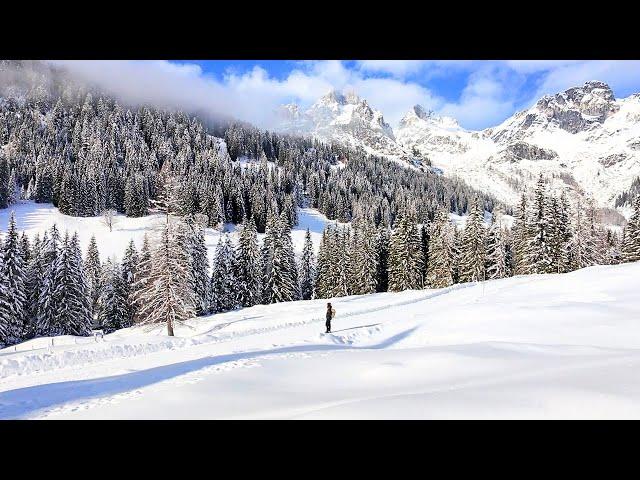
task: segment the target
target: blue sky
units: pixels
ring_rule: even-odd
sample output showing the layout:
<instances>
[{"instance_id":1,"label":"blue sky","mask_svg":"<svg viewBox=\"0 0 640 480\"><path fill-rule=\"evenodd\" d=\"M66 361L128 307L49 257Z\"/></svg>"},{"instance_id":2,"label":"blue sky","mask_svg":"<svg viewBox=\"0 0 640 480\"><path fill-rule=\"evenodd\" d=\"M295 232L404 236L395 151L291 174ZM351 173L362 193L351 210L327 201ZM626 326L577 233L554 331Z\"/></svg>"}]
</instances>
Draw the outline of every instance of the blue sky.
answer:
<instances>
[{"instance_id":1,"label":"blue sky","mask_svg":"<svg viewBox=\"0 0 640 480\"><path fill-rule=\"evenodd\" d=\"M227 113L265 128L274 126L274 110L282 103L295 102L305 108L332 88L344 91L355 91L373 107L382 111L387 121L394 126L413 105L419 104L440 114L455 117L464 128L481 129L497 125L517 111L530 107L542 94L552 94L591 80L599 80L609 83L618 99L640 91L640 61L515 60L483 61L373 60L287 61L283 60L199 61L62 61L76 71L133 100L157 102Z\"/></svg>"}]
</instances>

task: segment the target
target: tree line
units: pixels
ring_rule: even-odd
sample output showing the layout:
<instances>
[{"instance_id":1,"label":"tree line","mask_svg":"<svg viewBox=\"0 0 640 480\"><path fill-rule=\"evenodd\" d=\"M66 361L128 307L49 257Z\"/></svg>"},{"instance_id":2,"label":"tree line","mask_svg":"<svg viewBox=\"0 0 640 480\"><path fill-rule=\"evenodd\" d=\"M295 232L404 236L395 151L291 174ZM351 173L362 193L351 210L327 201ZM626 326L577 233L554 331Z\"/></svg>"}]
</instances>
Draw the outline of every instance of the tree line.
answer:
<instances>
[{"instance_id":1,"label":"tree line","mask_svg":"<svg viewBox=\"0 0 640 480\"><path fill-rule=\"evenodd\" d=\"M140 252L131 240L120 261L112 257L101 263L95 236L91 240L83 259L76 234L61 234L55 225L48 231L31 239L18 233L14 215L10 219L7 235L0 249L0 342L6 346L38 336L65 335L88 335L95 326L108 332L134 325L166 324L169 335L173 335L175 326L193 317L261 304L423 288L443 288L454 284L526 274L564 273L596 264L613 264L640 260L640 196L634 201L634 213L620 235L597 224L594 206L569 205L565 196L556 197L549 194L542 176L530 198L524 194L511 229L497 211L487 227L481 200L475 201L463 229L452 224L447 208L440 208L430 222L418 223L414 212L404 212L392 227L363 220L347 224L329 223L322 234L317 257L308 229L300 257L296 258L291 237L291 221L286 212L269 211L263 240L259 243L256 223L252 217L243 220L236 243L226 233L219 238L210 269L205 238L206 218L199 214L180 217L168 213L151 240L146 233Z\"/></svg>"}]
</instances>

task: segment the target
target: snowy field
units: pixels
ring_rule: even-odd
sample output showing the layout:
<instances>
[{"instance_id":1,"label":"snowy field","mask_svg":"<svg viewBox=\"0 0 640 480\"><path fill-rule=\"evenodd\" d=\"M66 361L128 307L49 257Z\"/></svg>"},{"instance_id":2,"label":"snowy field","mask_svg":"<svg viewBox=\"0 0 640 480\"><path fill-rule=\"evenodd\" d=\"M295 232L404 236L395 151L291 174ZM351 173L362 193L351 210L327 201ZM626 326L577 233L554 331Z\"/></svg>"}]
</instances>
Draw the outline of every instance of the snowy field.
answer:
<instances>
[{"instance_id":1,"label":"snowy field","mask_svg":"<svg viewBox=\"0 0 640 480\"><path fill-rule=\"evenodd\" d=\"M166 337L164 329L146 331L136 327L117 332L99 340L70 337L42 338L0 351L0 418L102 419L129 418L169 419L246 418L322 419L329 418L640 418L640 301L638 297L640 263L594 267L563 275L523 276L476 284L457 285L444 290L424 290L339 298L332 301L337 311L332 335L322 335L325 300L259 306L197 319L177 329L175 338Z\"/></svg>"},{"instance_id":2,"label":"snowy field","mask_svg":"<svg viewBox=\"0 0 640 480\"><path fill-rule=\"evenodd\" d=\"M91 236L95 234L102 262L115 255L120 260L130 240L133 239L139 251L142 245L145 232L152 232L155 226L164 222L165 218L163 214L154 214L139 218L130 218L120 214L115 217L115 224L112 231L102 223L102 217L75 217L62 214L51 204L37 204L32 201L22 201L6 209L0 209L0 238L4 238L7 228L11 211L15 211L18 230L26 232L31 240L37 232L40 236L55 223L63 236L66 229L71 234L78 233L83 255L89 243ZM291 231L294 248L297 254L301 254L303 248L306 229L309 228L316 253L319 248L322 232L329 221L325 216L313 209L299 209L299 224ZM215 248L223 232L207 227L205 235L210 261L212 260ZM229 233L232 239L237 242L239 234L233 224L224 224L224 231ZM258 234L258 238L261 242L265 234Z\"/></svg>"}]
</instances>

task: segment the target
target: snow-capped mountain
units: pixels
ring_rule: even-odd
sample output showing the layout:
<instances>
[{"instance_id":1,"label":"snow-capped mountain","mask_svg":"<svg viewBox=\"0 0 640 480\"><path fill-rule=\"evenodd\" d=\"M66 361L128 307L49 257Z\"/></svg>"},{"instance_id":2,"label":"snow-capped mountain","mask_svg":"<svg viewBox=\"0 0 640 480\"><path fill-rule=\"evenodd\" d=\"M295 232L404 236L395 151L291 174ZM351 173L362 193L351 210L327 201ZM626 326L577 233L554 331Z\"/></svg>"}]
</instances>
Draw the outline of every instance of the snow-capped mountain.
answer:
<instances>
[{"instance_id":1,"label":"snow-capped mountain","mask_svg":"<svg viewBox=\"0 0 640 480\"><path fill-rule=\"evenodd\" d=\"M285 129L299 133L309 133L320 138L361 146L371 152L406 161L417 153L446 175L460 177L472 186L491 193L504 202L515 204L524 188L533 185L541 171L550 179L552 189L570 188L574 197L593 198L599 206L612 208L616 197L631 186L632 181L640 175L640 93L621 99L616 99L610 87L603 82L590 81L554 95L545 95L530 108L515 114L498 126L479 131L465 130L453 118L440 116L417 105L404 116L395 131L384 122L383 115L354 94L344 95L334 92L323 97L306 111L302 112L294 104L282 108L286 115Z\"/></svg>"},{"instance_id":2,"label":"snow-capped mountain","mask_svg":"<svg viewBox=\"0 0 640 480\"><path fill-rule=\"evenodd\" d=\"M279 129L290 133L303 134L310 134L320 139L341 143L354 147L360 147L370 154L380 155L404 161L413 161L415 157L397 141L390 125L385 122L382 112L371 107L366 100L362 99L352 92L344 94L334 90L323 96L308 109L302 112L296 104L283 105L279 113L281 121Z\"/></svg>"}]
</instances>

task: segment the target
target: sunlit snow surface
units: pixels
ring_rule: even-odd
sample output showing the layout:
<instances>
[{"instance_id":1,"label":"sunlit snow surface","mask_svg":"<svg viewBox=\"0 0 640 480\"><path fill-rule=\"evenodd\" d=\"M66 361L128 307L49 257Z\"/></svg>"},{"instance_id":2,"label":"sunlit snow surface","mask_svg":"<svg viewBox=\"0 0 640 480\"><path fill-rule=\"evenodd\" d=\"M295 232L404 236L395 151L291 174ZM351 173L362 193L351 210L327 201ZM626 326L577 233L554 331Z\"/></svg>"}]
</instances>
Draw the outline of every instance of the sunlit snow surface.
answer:
<instances>
[{"instance_id":1,"label":"sunlit snow surface","mask_svg":"<svg viewBox=\"0 0 640 480\"><path fill-rule=\"evenodd\" d=\"M616 266L594 267L564 275L524 276L476 284L463 284L441 290L410 291L331 299L337 313L331 335L323 335L325 300L259 306L196 319L176 329L176 338L167 338L163 326L150 331L138 327L122 330L100 339L66 336L37 339L0 351L0 418L157 418L640 418L640 302L636 291L640 278L640 263ZM98 241L104 254L121 250L129 238L102 229ZM300 236L308 225L317 234L326 220L311 211L301 214ZM22 228L37 228L41 209L27 205L20 220ZM61 226L85 225L98 219L74 219L50 212ZM119 227L141 235L134 226L149 219L123 220ZM89 236L89 226L80 232L84 242ZM0 228L5 228L7 218L2 210Z\"/></svg>"}]
</instances>

